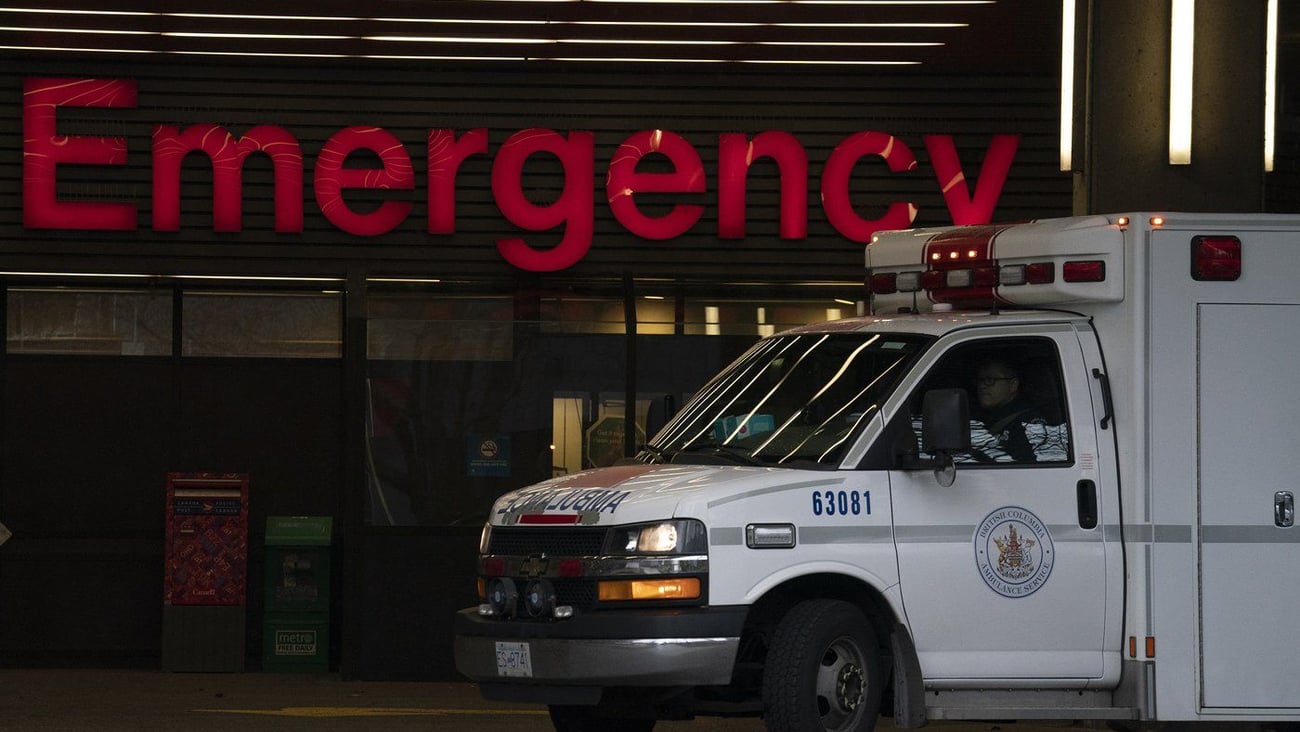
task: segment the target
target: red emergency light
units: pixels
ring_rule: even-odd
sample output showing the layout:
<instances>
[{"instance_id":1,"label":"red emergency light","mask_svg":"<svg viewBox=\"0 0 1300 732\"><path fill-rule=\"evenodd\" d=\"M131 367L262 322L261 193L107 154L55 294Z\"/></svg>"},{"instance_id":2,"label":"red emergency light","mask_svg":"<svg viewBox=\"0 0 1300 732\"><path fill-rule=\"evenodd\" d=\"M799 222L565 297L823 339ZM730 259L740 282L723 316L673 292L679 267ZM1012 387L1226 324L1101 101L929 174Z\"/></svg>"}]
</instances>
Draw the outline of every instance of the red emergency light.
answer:
<instances>
[{"instance_id":1,"label":"red emergency light","mask_svg":"<svg viewBox=\"0 0 1300 732\"><path fill-rule=\"evenodd\" d=\"M1105 262L1098 260L1088 261L1067 261L1062 268L1062 277L1065 282L1100 282L1105 280Z\"/></svg>"},{"instance_id":2,"label":"red emergency light","mask_svg":"<svg viewBox=\"0 0 1300 732\"><path fill-rule=\"evenodd\" d=\"M1195 236L1191 242L1191 276L1196 281L1237 281L1241 274L1241 243L1239 238L1234 236Z\"/></svg>"}]
</instances>

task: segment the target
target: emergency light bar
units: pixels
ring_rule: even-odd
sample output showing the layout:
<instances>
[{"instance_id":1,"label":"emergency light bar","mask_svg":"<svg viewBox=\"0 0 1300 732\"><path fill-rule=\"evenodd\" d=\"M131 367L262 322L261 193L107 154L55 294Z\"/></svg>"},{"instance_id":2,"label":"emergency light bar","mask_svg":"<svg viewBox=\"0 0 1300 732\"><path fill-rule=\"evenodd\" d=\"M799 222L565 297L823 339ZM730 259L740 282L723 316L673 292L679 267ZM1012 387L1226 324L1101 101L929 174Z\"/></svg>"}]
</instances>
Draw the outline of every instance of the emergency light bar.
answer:
<instances>
[{"instance_id":1,"label":"emergency light bar","mask_svg":"<svg viewBox=\"0 0 1300 732\"><path fill-rule=\"evenodd\" d=\"M951 227L879 232L867 248L868 287L875 313L926 311L941 303L968 309L1001 306L1044 306L1083 302L1116 302L1123 299L1123 227L1100 215L1086 218L1053 219L1013 224Z\"/></svg>"}]
</instances>

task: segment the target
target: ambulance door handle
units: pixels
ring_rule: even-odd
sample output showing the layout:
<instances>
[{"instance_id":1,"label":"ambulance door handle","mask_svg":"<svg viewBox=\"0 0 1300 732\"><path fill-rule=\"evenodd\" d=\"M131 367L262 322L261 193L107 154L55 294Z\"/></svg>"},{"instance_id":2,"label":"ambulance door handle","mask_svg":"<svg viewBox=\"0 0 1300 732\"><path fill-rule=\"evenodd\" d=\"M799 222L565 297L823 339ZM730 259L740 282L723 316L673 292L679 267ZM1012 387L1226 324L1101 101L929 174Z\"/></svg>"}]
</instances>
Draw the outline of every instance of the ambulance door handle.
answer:
<instances>
[{"instance_id":1,"label":"ambulance door handle","mask_svg":"<svg viewBox=\"0 0 1300 732\"><path fill-rule=\"evenodd\" d=\"M1098 523L1097 506L1097 497L1095 483L1091 480L1084 479L1077 482L1078 519L1080 527L1087 530L1095 529Z\"/></svg>"},{"instance_id":2,"label":"ambulance door handle","mask_svg":"<svg viewBox=\"0 0 1300 732\"><path fill-rule=\"evenodd\" d=\"M1292 493L1288 491L1279 491L1275 493L1275 525L1284 528L1290 527L1294 525L1294 498Z\"/></svg>"}]
</instances>

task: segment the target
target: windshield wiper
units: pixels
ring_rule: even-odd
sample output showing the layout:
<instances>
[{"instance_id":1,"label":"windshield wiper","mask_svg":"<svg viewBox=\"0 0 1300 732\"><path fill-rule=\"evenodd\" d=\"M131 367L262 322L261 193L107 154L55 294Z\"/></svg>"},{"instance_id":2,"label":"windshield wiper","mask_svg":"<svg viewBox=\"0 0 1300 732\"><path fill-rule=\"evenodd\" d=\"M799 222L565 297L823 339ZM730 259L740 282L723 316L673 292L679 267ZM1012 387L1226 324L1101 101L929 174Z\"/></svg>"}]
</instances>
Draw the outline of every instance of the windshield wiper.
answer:
<instances>
[{"instance_id":1,"label":"windshield wiper","mask_svg":"<svg viewBox=\"0 0 1300 732\"><path fill-rule=\"evenodd\" d=\"M670 455L660 448L647 444L641 446L641 450L648 453L654 458L660 462L666 464L671 462Z\"/></svg>"},{"instance_id":2,"label":"windshield wiper","mask_svg":"<svg viewBox=\"0 0 1300 732\"><path fill-rule=\"evenodd\" d=\"M680 452L695 452L707 450L712 451L712 454L730 459L741 464L756 466L768 466L769 463L754 457L750 451L746 451L742 448L726 445L715 442L702 442L685 446Z\"/></svg>"}]
</instances>

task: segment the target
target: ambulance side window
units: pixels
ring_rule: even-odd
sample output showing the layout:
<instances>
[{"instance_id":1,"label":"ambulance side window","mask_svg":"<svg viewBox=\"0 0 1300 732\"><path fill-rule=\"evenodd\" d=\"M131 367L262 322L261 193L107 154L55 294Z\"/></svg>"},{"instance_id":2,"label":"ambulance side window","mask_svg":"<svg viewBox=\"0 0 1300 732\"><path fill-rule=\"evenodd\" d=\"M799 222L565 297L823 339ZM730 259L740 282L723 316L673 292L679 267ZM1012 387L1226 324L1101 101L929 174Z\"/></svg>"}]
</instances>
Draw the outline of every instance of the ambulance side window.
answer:
<instances>
[{"instance_id":1,"label":"ambulance side window","mask_svg":"<svg viewBox=\"0 0 1300 732\"><path fill-rule=\"evenodd\" d=\"M924 393L932 389L955 388L966 390L970 408L971 450L953 457L958 464L1018 465L1071 462L1068 422L1059 357L1053 343L1046 338L1017 338L980 341L955 347L937 363L908 401L912 432L920 458L932 457L920 451L921 404Z\"/></svg>"}]
</instances>

